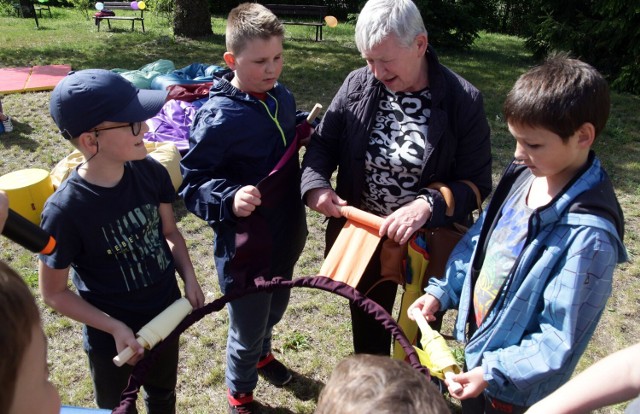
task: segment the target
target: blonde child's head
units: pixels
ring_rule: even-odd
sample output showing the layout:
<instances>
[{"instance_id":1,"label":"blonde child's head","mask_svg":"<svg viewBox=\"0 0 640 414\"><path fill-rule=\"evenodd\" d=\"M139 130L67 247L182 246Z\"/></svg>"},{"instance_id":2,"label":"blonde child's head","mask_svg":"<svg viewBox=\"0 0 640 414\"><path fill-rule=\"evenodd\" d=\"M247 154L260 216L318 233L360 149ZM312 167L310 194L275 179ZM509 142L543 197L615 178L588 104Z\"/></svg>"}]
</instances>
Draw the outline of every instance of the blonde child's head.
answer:
<instances>
[{"instance_id":1,"label":"blonde child's head","mask_svg":"<svg viewBox=\"0 0 640 414\"><path fill-rule=\"evenodd\" d=\"M284 26L272 12L264 6L258 3L243 3L231 10L228 16L226 31L226 45L227 51L237 55L242 53L248 42L257 39L267 40L273 37L278 37L282 39L284 36Z\"/></svg>"},{"instance_id":2,"label":"blonde child's head","mask_svg":"<svg viewBox=\"0 0 640 414\"><path fill-rule=\"evenodd\" d=\"M224 55L225 61L234 74L231 84L235 87L244 92L258 96L265 94L274 87L281 73L283 66L283 39L284 31L283 27L274 14L265 7L257 3L243 3L232 10L229 15L226 35L227 51Z\"/></svg>"},{"instance_id":3,"label":"blonde child's head","mask_svg":"<svg viewBox=\"0 0 640 414\"><path fill-rule=\"evenodd\" d=\"M385 356L362 354L357 354L344 359L336 366L320 396L315 414L356 414L365 413L388 414L447 414L449 410L441 394L428 378L403 361L395 360Z\"/></svg>"}]
</instances>

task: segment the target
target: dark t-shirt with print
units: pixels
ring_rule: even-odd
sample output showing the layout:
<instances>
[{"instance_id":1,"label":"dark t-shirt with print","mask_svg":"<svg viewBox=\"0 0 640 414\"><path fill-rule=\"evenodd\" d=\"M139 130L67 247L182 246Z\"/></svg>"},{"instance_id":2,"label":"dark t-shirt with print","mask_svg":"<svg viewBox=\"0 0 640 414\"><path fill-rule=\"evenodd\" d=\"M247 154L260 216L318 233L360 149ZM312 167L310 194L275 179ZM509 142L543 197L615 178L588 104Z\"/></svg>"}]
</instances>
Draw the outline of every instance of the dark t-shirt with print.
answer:
<instances>
[{"instance_id":1,"label":"dark t-shirt with print","mask_svg":"<svg viewBox=\"0 0 640 414\"><path fill-rule=\"evenodd\" d=\"M160 203L171 203L176 195L166 168L148 156L145 160L126 163L123 177L115 187L107 188L88 183L74 170L47 202L43 211L41 226L57 240L57 248L52 255L39 257L48 267L62 269L71 266L71 278L80 296L100 310L125 323L135 332L179 297L180 293L175 276L175 267L172 255L163 233L159 210ZM86 326L85 347L89 348L116 351L112 335Z\"/></svg>"}]
</instances>

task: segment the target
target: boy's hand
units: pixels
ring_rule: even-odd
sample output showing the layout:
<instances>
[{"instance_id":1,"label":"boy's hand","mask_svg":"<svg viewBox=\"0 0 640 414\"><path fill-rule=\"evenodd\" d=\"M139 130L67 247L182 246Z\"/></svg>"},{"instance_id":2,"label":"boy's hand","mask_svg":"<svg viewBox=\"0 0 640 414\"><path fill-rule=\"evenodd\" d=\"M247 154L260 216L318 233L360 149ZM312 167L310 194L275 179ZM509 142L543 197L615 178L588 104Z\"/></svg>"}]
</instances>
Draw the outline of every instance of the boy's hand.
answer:
<instances>
[{"instance_id":1,"label":"boy's hand","mask_svg":"<svg viewBox=\"0 0 640 414\"><path fill-rule=\"evenodd\" d=\"M196 309L201 308L205 302L205 298L200 285L197 281L193 281L187 280L184 287L185 289L185 295L188 300L193 308Z\"/></svg>"},{"instance_id":2,"label":"boy's hand","mask_svg":"<svg viewBox=\"0 0 640 414\"><path fill-rule=\"evenodd\" d=\"M436 319L434 315L440 308L440 302L433 296L429 294L425 294L419 298L412 304L411 304L407 310L408 315L411 320L415 320L412 314L414 308L418 309L425 317L428 322L433 321Z\"/></svg>"},{"instance_id":3,"label":"boy's hand","mask_svg":"<svg viewBox=\"0 0 640 414\"><path fill-rule=\"evenodd\" d=\"M482 393L486 389L489 384L483 379L484 373L482 367L477 367L465 373L456 375L452 380L461 385L462 389L455 393L449 390L451 395L460 400L463 400L476 397ZM445 384L449 386L451 381L445 380Z\"/></svg>"},{"instance_id":4,"label":"boy's hand","mask_svg":"<svg viewBox=\"0 0 640 414\"><path fill-rule=\"evenodd\" d=\"M261 195L258 189L254 186L249 185L241 188L237 191L234 197L233 208L233 213L238 217L247 217L254 211L257 206L261 205Z\"/></svg>"},{"instance_id":5,"label":"boy's hand","mask_svg":"<svg viewBox=\"0 0 640 414\"><path fill-rule=\"evenodd\" d=\"M112 332L115 342L118 354L129 347L135 352L135 355L127 361L127 364L134 365L144 356L144 347L138 342L134 333L128 326L121 322L118 327L118 328Z\"/></svg>"},{"instance_id":6,"label":"boy's hand","mask_svg":"<svg viewBox=\"0 0 640 414\"><path fill-rule=\"evenodd\" d=\"M298 139L298 146L306 146L310 142L312 133L314 132L314 128L307 122L305 121L296 126L296 135Z\"/></svg>"}]
</instances>

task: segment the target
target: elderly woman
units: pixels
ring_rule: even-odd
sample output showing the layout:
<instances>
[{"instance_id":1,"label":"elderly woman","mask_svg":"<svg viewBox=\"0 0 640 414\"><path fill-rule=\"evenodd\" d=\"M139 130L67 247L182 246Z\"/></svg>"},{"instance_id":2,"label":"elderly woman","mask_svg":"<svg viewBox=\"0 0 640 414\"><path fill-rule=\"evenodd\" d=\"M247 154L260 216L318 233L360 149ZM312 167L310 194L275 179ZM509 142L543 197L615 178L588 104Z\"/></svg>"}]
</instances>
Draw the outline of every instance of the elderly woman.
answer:
<instances>
[{"instance_id":1,"label":"elderly woman","mask_svg":"<svg viewBox=\"0 0 640 414\"><path fill-rule=\"evenodd\" d=\"M351 205L385 218L379 234L404 244L419 229L440 226L446 223L444 199L438 191L426 188L431 182L445 182L453 192L456 206L453 221L466 222L477 204L473 190L458 180L469 180L477 185L483 199L491 192L491 168L490 131L486 118L481 94L474 86L441 64L428 41L427 33L419 11L411 0L371 0L366 3L359 16L356 27L356 45L368 65L350 73L335 97L311 140L303 159L302 194L307 206L330 218L326 232L326 252L330 249L344 223L338 206ZM391 337L372 317L351 306L354 348L356 353L390 354ZM390 312L395 299L397 284L384 282L370 289L380 278L380 257L375 253L357 287ZM332 189L330 178L337 167L337 188Z\"/></svg>"}]
</instances>

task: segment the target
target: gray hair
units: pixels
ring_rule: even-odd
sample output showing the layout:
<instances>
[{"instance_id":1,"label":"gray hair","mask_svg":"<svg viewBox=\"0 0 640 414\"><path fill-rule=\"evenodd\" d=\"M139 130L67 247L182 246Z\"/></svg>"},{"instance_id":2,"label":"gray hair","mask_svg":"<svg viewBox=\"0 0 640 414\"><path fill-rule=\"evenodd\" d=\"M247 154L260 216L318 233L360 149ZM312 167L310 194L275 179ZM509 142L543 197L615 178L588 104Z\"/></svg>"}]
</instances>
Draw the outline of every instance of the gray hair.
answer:
<instances>
[{"instance_id":1,"label":"gray hair","mask_svg":"<svg viewBox=\"0 0 640 414\"><path fill-rule=\"evenodd\" d=\"M355 40L358 50L362 53L369 51L390 35L395 35L403 46L410 46L417 35L423 33L427 36L427 31L418 8L412 0L369 0L360 12L356 25L355 34Z\"/></svg>"}]
</instances>

